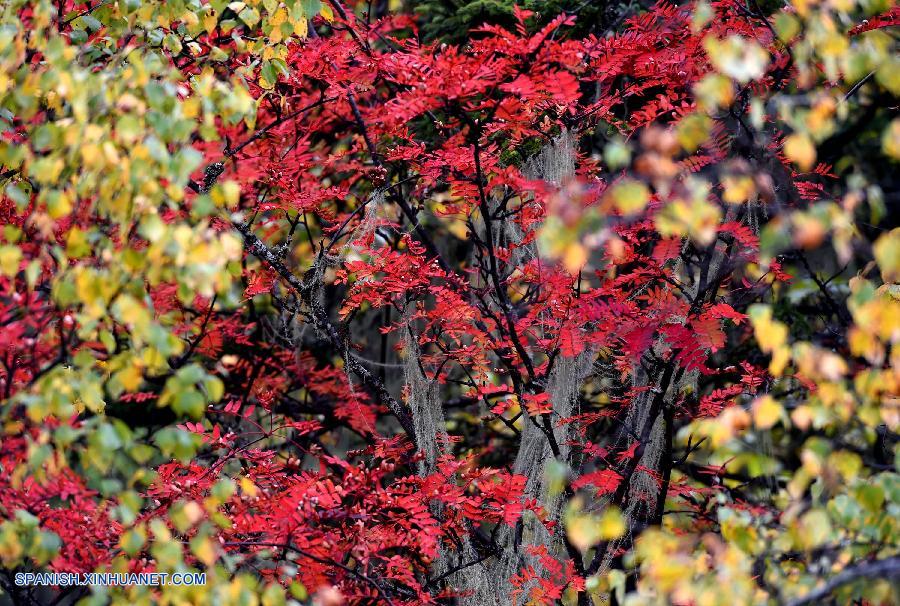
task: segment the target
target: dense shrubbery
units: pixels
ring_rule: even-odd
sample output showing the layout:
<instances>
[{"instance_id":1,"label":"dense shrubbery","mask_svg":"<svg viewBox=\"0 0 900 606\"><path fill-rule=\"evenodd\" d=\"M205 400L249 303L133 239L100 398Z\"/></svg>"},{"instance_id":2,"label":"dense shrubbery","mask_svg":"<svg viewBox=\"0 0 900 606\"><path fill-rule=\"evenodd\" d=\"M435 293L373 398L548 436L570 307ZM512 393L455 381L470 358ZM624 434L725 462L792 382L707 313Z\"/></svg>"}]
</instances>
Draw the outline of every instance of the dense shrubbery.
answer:
<instances>
[{"instance_id":1,"label":"dense shrubbery","mask_svg":"<svg viewBox=\"0 0 900 606\"><path fill-rule=\"evenodd\" d=\"M12 2L4 3L0 35L0 419L0 599L14 604L121 603L285 604L717 604L896 603L899 576L900 273L897 9L888 1L623 3L498 1L342 4L336 0ZM181 572L206 571L206 587L23 588L14 581L20 572Z\"/></svg>"}]
</instances>

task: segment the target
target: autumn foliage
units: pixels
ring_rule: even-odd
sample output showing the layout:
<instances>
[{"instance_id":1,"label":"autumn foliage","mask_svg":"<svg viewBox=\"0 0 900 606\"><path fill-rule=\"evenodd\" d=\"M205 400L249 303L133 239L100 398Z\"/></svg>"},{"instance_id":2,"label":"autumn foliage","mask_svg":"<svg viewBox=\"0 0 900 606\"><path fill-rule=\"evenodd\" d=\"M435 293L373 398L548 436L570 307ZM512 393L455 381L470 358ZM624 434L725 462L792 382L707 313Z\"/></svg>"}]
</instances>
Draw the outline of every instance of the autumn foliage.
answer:
<instances>
[{"instance_id":1,"label":"autumn foliage","mask_svg":"<svg viewBox=\"0 0 900 606\"><path fill-rule=\"evenodd\" d=\"M579 604L896 604L900 572L900 238L898 9L889 0L636 2L321 2L317 0L11 2L0 10L0 603L21 604ZM16 572L204 571L207 586L27 587L15 583Z\"/></svg>"}]
</instances>

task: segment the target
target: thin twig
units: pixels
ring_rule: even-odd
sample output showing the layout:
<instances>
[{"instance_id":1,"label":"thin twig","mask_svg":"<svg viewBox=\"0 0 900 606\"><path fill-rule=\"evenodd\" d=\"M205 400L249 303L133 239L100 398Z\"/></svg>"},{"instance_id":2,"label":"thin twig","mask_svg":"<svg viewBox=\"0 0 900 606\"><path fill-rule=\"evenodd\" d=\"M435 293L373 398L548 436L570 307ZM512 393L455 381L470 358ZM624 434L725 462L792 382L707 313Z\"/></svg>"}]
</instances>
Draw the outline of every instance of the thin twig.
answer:
<instances>
[{"instance_id":1,"label":"thin twig","mask_svg":"<svg viewBox=\"0 0 900 606\"><path fill-rule=\"evenodd\" d=\"M864 563L845 569L840 573L833 577L823 585L801 597L787 602L786 606L802 606L820 601L842 586L862 578L889 579L893 580L900 578L900 556L894 556L889 558Z\"/></svg>"}]
</instances>

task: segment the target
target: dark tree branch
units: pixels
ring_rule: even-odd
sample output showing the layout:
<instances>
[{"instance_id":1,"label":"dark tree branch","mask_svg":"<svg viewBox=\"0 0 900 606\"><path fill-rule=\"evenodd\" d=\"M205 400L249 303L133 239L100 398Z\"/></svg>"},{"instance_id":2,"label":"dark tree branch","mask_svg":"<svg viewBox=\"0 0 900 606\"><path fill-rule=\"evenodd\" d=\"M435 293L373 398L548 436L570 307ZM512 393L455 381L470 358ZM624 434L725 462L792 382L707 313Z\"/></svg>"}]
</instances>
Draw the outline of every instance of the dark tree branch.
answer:
<instances>
[{"instance_id":1,"label":"dark tree branch","mask_svg":"<svg viewBox=\"0 0 900 606\"><path fill-rule=\"evenodd\" d=\"M893 580L900 579L900 556L894 556L886 559L872 561L847 568L829 580L825 584L803 596L787 602L786 606L803 606L817 602L826 598L837 589L856 580L868 578L875 579L886 579Z\"/></svg>"},{"instance_id":2,"label":"dark tree branch","mask_svg":"<svg viewBox=\"0 0 900 606\"><path fill-rule=\"evenodd\" d=\"M246 249L278 273L287 283L309 306L315 325L341 354L346 368L361 379L364 385L374 392L381 402L385 404L391 412L398 420L409 438L415 442L415 435L411 415L407 408L393 397L380 379L349 353L337 329L327 317L327 312L314 300L312 286L306 284L290 271L272 251L244 225L234 222L234 226L243 236Z\"/></svg>"},{"instance_id":3,"label":"dark tree branch","mask_svg":"<svg viewBox=\"0 0 900 606\"><path fill-rule=\"evenodd\" d=\"M292 551L304 557L313 561L327 566L331 566L342 569L357 578L367 583L377 591L382 600L390 606L394 603L379 582L351 567L339 562L316 556L296 546L289 542L285 543L267 542L249 542L228 542L223 545L229 547L266 547Z\"/></svg>"}]
</instances>

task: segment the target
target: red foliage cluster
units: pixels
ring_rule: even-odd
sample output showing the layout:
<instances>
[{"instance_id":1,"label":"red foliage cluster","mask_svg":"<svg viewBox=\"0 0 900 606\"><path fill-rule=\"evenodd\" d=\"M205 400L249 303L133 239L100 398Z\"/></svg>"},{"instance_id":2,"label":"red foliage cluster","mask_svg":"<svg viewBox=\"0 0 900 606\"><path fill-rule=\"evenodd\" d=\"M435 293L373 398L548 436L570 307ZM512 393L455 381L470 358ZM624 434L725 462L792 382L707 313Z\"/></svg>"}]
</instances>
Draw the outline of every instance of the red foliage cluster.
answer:
<instances>
[{"instance_id":1,"label":"red foliage cluster","mask_svg":"<svg viewBox=\"0 0 900 606\"><path fill-rule=\"evenodd\" d=\"M229 147L205 146L208 162L225 161L224 176L242 184L242 208L278 263L256 263L251 253L244 271L246 307L221 312L202 297L184 307L169 286L150 292L156 310L179 313L189 350L217 371L227 386L224 398L201 422L182 425L202 437L212 462L162 464L139 519L160 518L177 502L205 500L234 462L245 480L220 506L232 526L218 532L219 549L251 558L262 551L281 554L265 573L277 579L294 558L297 577L311 589L333 584L355 604L378 598L389 587L395 604L429 604L452 593L429 568L442 551L455 551L467 535L489 547L497 526L515 527L528 514L553 527L540 503L527 497L526 478L503 467L515 436L513 408L540 427L555 448L574 447L584 460L566 490L592 489L620 501L642 454L636 439L596 445L597 428L623 420L629 402L650 388L624 385L602 410L552 418L548 380L559 361L598 351L608 372L620 384L640 365L675 360L680 373L697 371L713 389L701 397L685 395L679 405L682 416L713 416L741 393L754 393L765 379L753 367L719 369L711 359L729 341L747 336L742 306L769 282L744 278L734 269L757 260L757 235L737 218L718 225L713 246L727 251L731 265L694 288L713 295L690 299L676 272L685 245L656 231L657 199L637 219L608 209L601 271L578 276L534 253L538 227L551 212L580 218L599 208L613 175L578 148L576 172L552 186L535 179L509 151L530 144L544 145L564 131L579 139L603 128L626 137L652 123L673 123L695 108L692 88L709 70L702 37L740 34L771 46L772 34L764 24L723 0L712 3L716 15L701 33L691 28L692 7L662 2L606 38L562 36L575 17L563 15L532 32L529 10L516 9L516 27L481 26L465 46L420 42L413 18L392 15L370 24L339 14L326 34L292 45L274 91L256 88L260 110L257 134L232 126L220 129ZM63 538L63 552L51 565L58 570L92 570L113 559L119 528L107 514L116 503L100 499L67 470L33 482L0 478L0 508L30 510ZM415 433L406 406L389 391L399 364L368 364L367 354L404 348L405 330L415 324L420 369L427 380L453 391L455 405L479 410L481 424L450 432L429 472L416 475ZM0 386L7 398L54 360L58 346L34 336L58 330L61 343L72 342L71 327L40 298L0 300ZM554 603L568 586L578 590L594 569L573 557L558 561L545 548L531 547L538 566L525 566L509 581L537 603ZM723 133L679 163L698 171L724 159L733 140ZM750 86L760 90L778 86L790 60L773 47L769 72ZM6 470L28 455L27 440L3 440L0 463ZM698 510L709 492L659 477L669 493L691 495ZM152 407L155 391L152 386L121 401L136 412ZM792 175L803 198L819 196L812 180L829 172L821 166L814 176ZM470 239L458 242L442 224L447 221L465 221ZM278 313L265 315L252 304L267 294ZM570 424L575 431L568 442L556 444L555 431ZM330 452L348 445L368 444L343 458ZM302 293L282 270L304 277ZM456 441L478 450L453 455ZM359 338L361 324L376 329ZM773 264L776 279L790 279Z\"/></svg>"}]
</instances>

